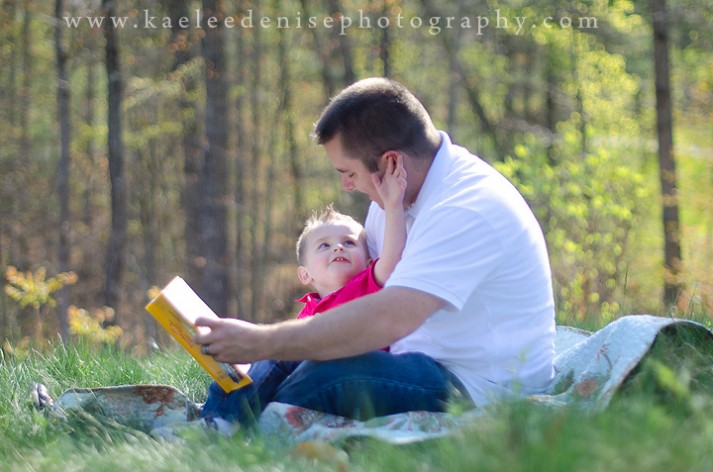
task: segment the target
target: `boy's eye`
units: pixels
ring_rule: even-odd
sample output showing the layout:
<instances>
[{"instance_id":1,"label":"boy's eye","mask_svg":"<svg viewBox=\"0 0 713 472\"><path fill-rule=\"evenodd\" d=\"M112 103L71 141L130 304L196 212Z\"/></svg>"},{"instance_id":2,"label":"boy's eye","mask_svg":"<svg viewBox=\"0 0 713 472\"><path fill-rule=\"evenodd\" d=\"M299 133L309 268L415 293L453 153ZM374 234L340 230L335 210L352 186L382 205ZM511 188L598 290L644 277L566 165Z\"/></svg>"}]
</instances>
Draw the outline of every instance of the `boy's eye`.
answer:
<instances>
[{"instance_id":1,"label":"boy's eye","mask_svg":"<svg viewBox=\"0 0 713 472\"><path fill-rule=\"evenodd\" d=\"M343 243L346 246L355 246L356 244L355 242L351 240L348 240Z\"/></svg>"},{"instance_id":2,"label":"boy's eye","mask_svg":"<svg viewBox=\"0 0 713 472\"><path fill-rule=\"evenodd\" d=\"M329 248L329 244L325 242L324 242L320 244L319 243L318 249Z\"/></svg>"}]
</instances>

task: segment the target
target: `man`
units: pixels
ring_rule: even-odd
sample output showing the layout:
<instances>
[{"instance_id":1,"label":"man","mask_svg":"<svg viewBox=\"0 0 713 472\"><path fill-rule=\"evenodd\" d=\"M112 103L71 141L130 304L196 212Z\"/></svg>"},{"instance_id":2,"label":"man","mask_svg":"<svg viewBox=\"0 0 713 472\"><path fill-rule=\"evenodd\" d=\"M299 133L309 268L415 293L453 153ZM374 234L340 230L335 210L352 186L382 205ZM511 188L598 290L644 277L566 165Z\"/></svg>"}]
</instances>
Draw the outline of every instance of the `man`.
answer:
<instances>
[{"instance_id":1,"label":"man","mask_svg":"<svg viewBox=\"0 0 713 472\"><path fill-rule=\"evenodd\" d=\"M306 360L280 385L274 400L345 416L361 418L413 410L442 411L454 394L461 394L480 406L499 396L545 392L553 378L554 306L548 257L542 232L529 207L514 187L488 164L451 142L447 134L438 131L420 102L402 84L379 78L360 81L342 91L330 102L315 127L316 141L323 145L346 191L358 190L373 200L365 223L372 258L379 255L385 217L376 187L391 159L401 158L408 179L404 199L410 233L401 260L382 290L330 310L328 315L261 326L235 319L199 320L199 324L209 327L211 333L195 337L219 361L246 363L263 359ZM375 350L390 344L390 353Z\"/></svg>"}]
</instances>

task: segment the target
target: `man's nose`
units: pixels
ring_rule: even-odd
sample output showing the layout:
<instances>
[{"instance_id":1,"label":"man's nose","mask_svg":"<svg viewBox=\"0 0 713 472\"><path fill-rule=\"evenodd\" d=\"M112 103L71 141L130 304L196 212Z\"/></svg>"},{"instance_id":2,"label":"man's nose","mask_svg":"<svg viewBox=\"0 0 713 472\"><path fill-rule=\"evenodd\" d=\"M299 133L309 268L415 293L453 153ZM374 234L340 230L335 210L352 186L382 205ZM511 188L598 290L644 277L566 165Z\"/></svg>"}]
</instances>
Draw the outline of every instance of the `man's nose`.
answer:
<instances>
[{"instance_id":1,"label":"man's nose","mask_svg":"<svg viewBox=\"0 0 713 472\"><path fill-rule=\"evenodd\" d=\"M354 182L350 177L346 175L342 175L341 182L342 187L345 191L350 192L354 190L355 188Z\"/></svg>"}]
</instances>

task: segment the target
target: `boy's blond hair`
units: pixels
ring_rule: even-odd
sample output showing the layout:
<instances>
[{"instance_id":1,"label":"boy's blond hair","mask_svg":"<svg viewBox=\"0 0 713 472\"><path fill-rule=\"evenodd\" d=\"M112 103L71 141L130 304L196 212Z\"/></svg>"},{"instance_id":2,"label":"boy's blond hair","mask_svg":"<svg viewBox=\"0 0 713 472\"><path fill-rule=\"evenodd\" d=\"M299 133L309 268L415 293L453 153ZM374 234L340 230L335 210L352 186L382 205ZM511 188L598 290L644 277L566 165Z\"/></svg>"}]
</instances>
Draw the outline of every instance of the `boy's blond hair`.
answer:
<instances>
[{"instance_id":1,"label":"boy's blond hair","mask_svg":"<svg viewBox=\"0 0 713 472\"><path fill-rule=\"evenodd\" d=\"M360 229L360 240L366 247L366 234L363 225L350 216L339 212L335 210L332 203L321 211L313 210L312 215L306 220L304 228L297 241L296 246L297 261L299 265L303 265L304 261L304 255L307 237L315 229L323 225L335 222L343 222L356 227Z\"/></svg>"}]
</instances>

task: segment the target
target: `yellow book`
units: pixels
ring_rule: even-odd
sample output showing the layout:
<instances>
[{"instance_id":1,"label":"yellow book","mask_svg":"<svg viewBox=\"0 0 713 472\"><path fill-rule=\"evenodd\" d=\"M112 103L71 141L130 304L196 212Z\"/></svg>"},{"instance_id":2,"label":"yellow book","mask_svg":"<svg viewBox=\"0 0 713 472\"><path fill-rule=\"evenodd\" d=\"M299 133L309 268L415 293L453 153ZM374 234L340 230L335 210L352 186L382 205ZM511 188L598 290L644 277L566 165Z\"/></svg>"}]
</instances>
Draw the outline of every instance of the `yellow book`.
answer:
<instances>
[{"instance_id":1,"label":"yellow book","mask_svg":"<svg viewBox=\"0 0 713 472\"><path fill-rule=\"evenodd\" d=\"M193 338L196 329L195 320L199 317L219 318L189 286L181 277L175 277L153 300L146 305L146 309L158 322L165 329L175 338L177 342L191 354L196 360L215 380L222 387L224 391L228 393L251 383L252 381L242 366L218 362L211 356L201 353L201 345L194 342Z\"/></svg>"}]
</instances>

